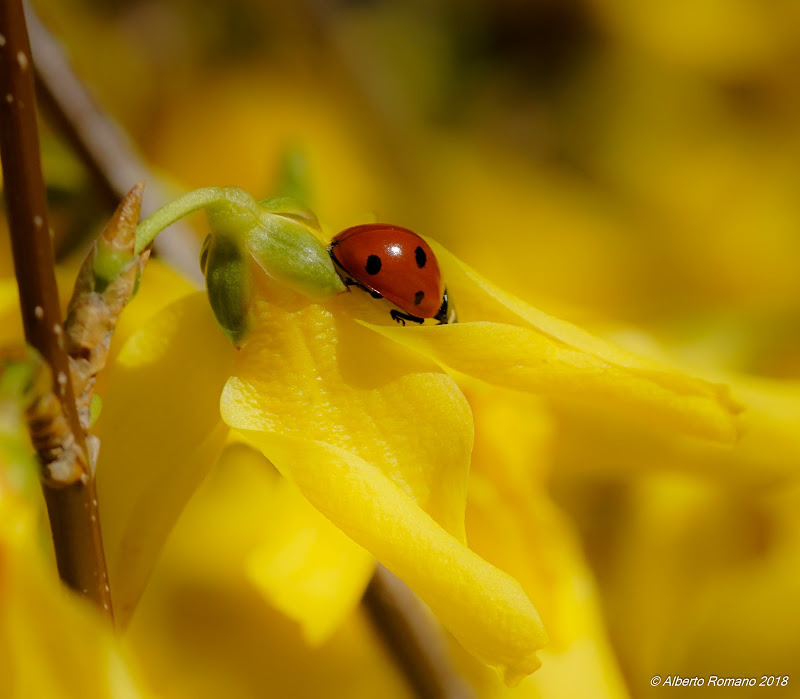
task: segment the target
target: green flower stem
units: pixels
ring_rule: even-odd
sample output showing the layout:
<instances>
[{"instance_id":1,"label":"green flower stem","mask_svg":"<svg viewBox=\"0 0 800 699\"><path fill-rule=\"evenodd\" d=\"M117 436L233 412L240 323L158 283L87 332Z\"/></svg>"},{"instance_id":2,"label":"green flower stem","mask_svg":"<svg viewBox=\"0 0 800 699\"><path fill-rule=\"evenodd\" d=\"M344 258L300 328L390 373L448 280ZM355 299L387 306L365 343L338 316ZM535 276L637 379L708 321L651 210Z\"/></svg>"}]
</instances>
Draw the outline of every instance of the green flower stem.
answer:
<instances>
[{"instance_id":1,"label":"green flower stem","mask_svg":"<svg viewBox=\"0 0 800 699\"><path fill-rule=\"evenodd\" d=\"M141 253L147 246L151 244L159 232L188 214L207 208L217 208L229 206L239 213L250 214L257 220L262 213L255 199L242 190L236 187L206 187L189 192L168 203L143 220L139 225L136 232L135 255Z\"/></svg>"}]
</instances>

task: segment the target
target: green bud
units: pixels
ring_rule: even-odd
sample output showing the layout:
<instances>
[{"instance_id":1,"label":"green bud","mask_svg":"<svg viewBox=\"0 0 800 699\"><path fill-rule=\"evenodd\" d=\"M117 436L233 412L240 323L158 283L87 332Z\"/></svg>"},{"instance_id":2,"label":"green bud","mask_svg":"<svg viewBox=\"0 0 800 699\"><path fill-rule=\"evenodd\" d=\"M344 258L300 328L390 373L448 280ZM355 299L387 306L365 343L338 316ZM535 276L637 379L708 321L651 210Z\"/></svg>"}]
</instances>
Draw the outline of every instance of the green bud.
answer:
<instances>
[{"instance_id":1,"label":"green bud","mask_svg":"<svg viewBox=\"0 0 800 699\"><path fill-rule=\"evenodd\" d=\"M252 288L247 252L236 240L226 235L217 234L209 237L205 250L205 268L206 284L209 301L218 323L223 331L235 346L240 347L245 340L250 328L250 307Z\"/></svg>"}]
</instances>

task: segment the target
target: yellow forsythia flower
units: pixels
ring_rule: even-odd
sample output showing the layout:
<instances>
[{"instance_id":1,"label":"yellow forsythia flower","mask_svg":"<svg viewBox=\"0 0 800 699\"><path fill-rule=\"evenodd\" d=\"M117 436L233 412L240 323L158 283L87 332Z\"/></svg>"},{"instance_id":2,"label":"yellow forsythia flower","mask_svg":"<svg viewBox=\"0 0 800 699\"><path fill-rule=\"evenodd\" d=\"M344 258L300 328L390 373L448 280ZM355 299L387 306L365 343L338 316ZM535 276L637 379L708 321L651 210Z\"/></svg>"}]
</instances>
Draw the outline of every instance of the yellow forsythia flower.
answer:
<instances>
[{"instance_id":1,"label":"yellow forsythia flower","mask_svg":"<svg viewBox=\"0 0 800 699\"><path fill-rule=\"evenodd\" d=\"M126 341L111 372L98 432L104 444L98 467L98 486L115 609L124 620L132 611L164 539L188 497L218 457L229 427L258 448L319 512L411 586L467 650L514 684L539 666L535 652L547 643L540 618L519 583L466 547L464 521L473 427L471 408L454 378L469 374L492 384L565 397L640 418L668 432L681 432L723 442L736 439L738 406L724 388L643 360L531 308L488 283L437 246L437 253L463 322L448 326L409 328L380 326L365 294L343 294L324 304L314 303L268 280L263 274L254 274L253 328L245 346L237 353L218 330L203 295L188 295L162 311ZM130 410L134 401L147 409Z\"/></svg>"},{"instance_id":2,"label":"yellow forsythia flower","mask_svg":"<svg viewBox=\"0 0 800 699\"><path fill-rule=\"evenodd\" d=\"M133 699L147 696L130 661L121 650L112 630L93 606L61 585L52 555L39 524L44 516L42 500L38 485L38 468L33 459L22 416L22 392L29 390L34 372L28 363L16 366L26 372L22 377L6 364L0 364L0 696L23 699L45 697L84 697L88 699ZM44 384L51 382L47 371Z\"/></svg>"}]
</instances>

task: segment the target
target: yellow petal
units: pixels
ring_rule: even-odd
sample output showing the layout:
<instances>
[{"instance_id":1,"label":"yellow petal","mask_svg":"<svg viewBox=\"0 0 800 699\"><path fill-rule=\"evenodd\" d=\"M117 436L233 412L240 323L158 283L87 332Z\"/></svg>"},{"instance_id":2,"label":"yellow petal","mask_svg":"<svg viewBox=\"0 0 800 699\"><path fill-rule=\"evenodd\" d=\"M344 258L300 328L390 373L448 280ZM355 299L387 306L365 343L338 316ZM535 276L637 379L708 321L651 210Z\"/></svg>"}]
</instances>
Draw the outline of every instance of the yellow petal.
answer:
<instances>
[{"instance_id":1,"label":"yellow petal","mask_svg":"<svg viewBox=\"0 0 800 699\"><path fill-rule=\"evenodd\" d=\"M235 373L226 386L222 401L223 416L228 424L242 430L274 431L340 446L375 465L450 533L462 540L467 481L472 440L472 423L469 405L454 381L433 363L377 336L340 313L323 306L289 302L260 304L255 315L260 320L238 358Z\"/></svg>"},{"instance_id":2,"label":"yellow petal","mask_svg":"<svg viewBox=\"0 0 800 699\"><path fill-rule=\"evenodd\" d=\"M156 258L151 258L147 263L136 293L126 306L118 321L113 338L108 363L112 363L117 352L129 337L160 311L182 297L189 295L195 291L191 284L179 274Z\"/></svg>"},{"instance_id":3,"label":"yellow petal","mask_svg":"<svg viewBox=\"0 0 800 699\"><path fill-rule=\"evenodd\" d=\"M495 679L477 671L468 663L461 664L484 696L499 697L517 695L536 697L564 696L609 698L625 696L624 685L603 625L599 602L592 577L577 540L567 521L545 494L540 483L550 464L553 433L550 417L539 400L520 392L499 390L485 385L471 387L468 394L475 419L476 443L470 480L466 522L470 544L477 553L518 580L541 614L551 640L550 645L541 651L542 669L524 680L513 695L508 695Z\"/></svg>"},{"instance_id":4,"label":"yellow petal","mask_svg":"<svg viewBox=\"0 0 800 699\"><path fill-rule=\"evenodd\" d=\"M260 447L277 468L293 480L311 503L355 541L371 552L421 597L450 632L476 657L501 673L508 684L513 685L540 666L535 652L546 643L546 636L536 611L518 583L511 577L489 564L440 527L421 509L410 495L402 490L378 468L346 450L329 444L266 432L246 431L247 439Z\"/></svg>"},{"instance_id":5,"label":"yellow petal","mask_svg":"<svg viewBox=\"0 0 800 699\"><path fill-rule=\"evenodd\" d=\"M625 697L624 683L603 624L598 596L591 573L581 554L580 547L566 520L545 497L521 493L516 497L503 491L483 474L472 474L470 482L470 493L467 512L467 529L471 544L481 556L519 580L528 596L535 601L551 639L550 645L541 651L542 668L523 682L520 689L529 688L532 696ZM488 687L494 686L490 679L477 674L478 681Z\"/></svg>"},{"instance_id":6,"label":"yellow petal","mask_svg":"<svg viewBox=\"0 0 800 699\"><path fill-rule=\"evenodd\" d=\"M736 415L742 408L730 397L727 387L687 376L677 371L631 354L558 319L550 317L495 287L438 245L432 242L447 280L448 288L459 315L459 323L445 326L406 327L368 325L374 330L404 345L423 353L457 374L472 376L496 385L533 392L588 404L661 426L665 429L723 442L735 441L738 434Z\"/></svg>"},{"instance_id":7,"label":"yellow petal","mask_svg":"<svg viewBox=\"0 0 800 699\"><path fill-rule=\"evenodd\" d=\"M219 419L218 396L231 370L234 351L215 324L204 293L189 295L164 309L125 343L109 373L103 411L96 427L101 441L97 477L103 535L116 618L123 624L129 619L165 538L185 504L221 451L227 430Z\"/></svg>"},{"instance_id":8,"label":"yellow petal","mask_svg":"<svg viewBox=\"0 0 800 699\"><path fill-rule=\"evenodd\" d=\"M214 471L213 481L194 497L205 502L201 519L219 522L218 537L228 539L227 549L233 559L227 565L242 570L270 604L298 622L308 643L315 646L327 641L358 605L374 569L374 558L345 535L308 503L293 484L278 473L259 451L243 444L232 444L227 447ZM193 501L192 513L202 506ZM202 528L202 522L195 520L198 530Z\"/></svg>"},{"instance_id":9,"label":"yellow petal","mask_svg":"<svg viewBox=\"0 0 800 699\"><path fill-rule=\"evenodd\" d=\"M197 699L249 699L266 695L278 697L326 697L346 699L412 699L411 689L359 605L338 620L327 641L311 644L307 627L311 619L290 618L265 598L265 591L248 575L249 558L269 537L275 527L275 538L286 537L290 542L297 534L280 523L294 519L273 516L272 508L282 499L287 481L252 447L234 444L227 447L176 523L125 636L138 655L153 684L164 691L164 696ZM342 606L330 591L316 590L320 600L327 595L335 605ZM297 596L308 596L311 587L305 584Z\"/></svg>"},{"instance_id":10,"label":"yellow petal","mask_svg":"<svg viewBox=\"0 0 800 699\"><path fill-rule=\"evenodd\" d=\"M800 382L730 375L728 381L749 408L740 416L742 437L735 445L722 445L679 435L667 435L651 429L631 431L605 415L598 415L573 406L565 406L557 412L562 433L557 456L562 466L577 474L589 471L622 474L639 471L643 468L685 471L725 479L747 487L769 487L797 480L800 460Z\"/></svg>"},{"instance_id":11,"label":"yellow petal","mask_svg":"<svg viewBox=\"0 0 800 699\"><path fill-rule=\"evenodd\" d=\"M138 654L152 684L164 690L164 696L197 699L250 699L263 696L288 697L324 697L334 699L412 699L411 689L360 608L343 621L328 640L320 645L311 645L299 625L265 602L263 595L243 574L242 559L260 535L261 517L257 505L263 501L257 497L252 499L248 490L259 482L256 469L244 468L239 460L229 469L215 468L187 507L171 535L125 638ZM273 477L260 467L261 481Z\"/></svg>"},{"instance_id":12,"label":"yellow petal","mask_svg":"<svg viewBox=\"0 0 800 699\"><path fill-rule=\"evenodd\" d=\"M298 493L290 482L282 478L282 488L285 500L274 513L275 518L281 520L269 532L270 536L251 554L247 564L247 575L274 607L299 622L309 644L317 645L328 640L346 618L358 605L374 569L374 558L331 524Z\"/></svg>"}]
</instances>

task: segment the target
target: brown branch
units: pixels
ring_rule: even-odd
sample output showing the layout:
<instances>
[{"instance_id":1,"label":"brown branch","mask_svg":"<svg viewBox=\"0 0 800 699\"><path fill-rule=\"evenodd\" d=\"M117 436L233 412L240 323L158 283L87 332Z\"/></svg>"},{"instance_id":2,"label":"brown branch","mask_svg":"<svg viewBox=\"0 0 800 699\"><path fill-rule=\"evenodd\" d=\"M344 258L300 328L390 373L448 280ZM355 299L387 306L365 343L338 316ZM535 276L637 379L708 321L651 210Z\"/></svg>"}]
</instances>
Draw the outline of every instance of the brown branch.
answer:
<instances>
[{"instance_id":1,"label":"brown branch","mask_svg":"<svg viewBox=\"0 0 800 699\"><path fill-rule=\"evenodd\" d=\"M75 402L68 361L64 348L64 337L55 277L52 245L41 168L30 49L21 0L2 0L0 7L0 140L5 197L26 340L40 352L50 366L53 374L53 392L58 396L64 419L60 425L63 451L56 454L56 468L45 470L44 493L51 525L59 574L69 586L92 599L110 615L111 605L100 530L94 481L90 476L86 445Z\"/></svg>"},{"instance_id":2,"label":"brown branch","mask_svg":"<svg viewBox=\"0 0 800 699\"><path fill-rule=\"evenodd\" d=\"M43 109L90 170L109 208L113 209L135 182L148 181L148 189L142 204L142 215L147 216L165 203L169 198L122 128L100 109L78 76L74 73L62 48L36 15L29 3L24 3L35 59L35 72ZM202 287L204 281L198 262L200 247L200 240L189 227L182 223L176 223L158 236L154 246L155 251L186 277Z\"/></svg>"},{"instance_id":3,"label":"brown branch","mask_svg":"<svg viewBox=\"0 0 800 699\"><path fill-rule=\"evenodd\" d=\"M403 582L382 566L378 565L364 595L362 602L386 645L420 699L471 699L475 696L473 691L452 666L443 634L423 608L419 601Z\"/></svg>"}]
</instances>

